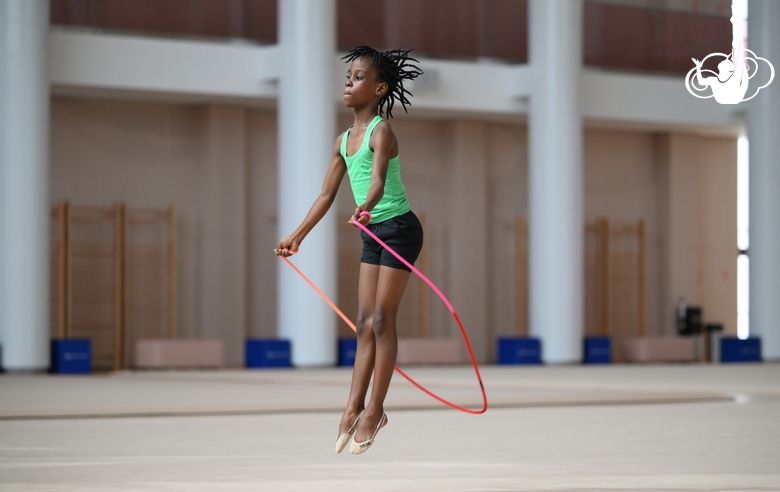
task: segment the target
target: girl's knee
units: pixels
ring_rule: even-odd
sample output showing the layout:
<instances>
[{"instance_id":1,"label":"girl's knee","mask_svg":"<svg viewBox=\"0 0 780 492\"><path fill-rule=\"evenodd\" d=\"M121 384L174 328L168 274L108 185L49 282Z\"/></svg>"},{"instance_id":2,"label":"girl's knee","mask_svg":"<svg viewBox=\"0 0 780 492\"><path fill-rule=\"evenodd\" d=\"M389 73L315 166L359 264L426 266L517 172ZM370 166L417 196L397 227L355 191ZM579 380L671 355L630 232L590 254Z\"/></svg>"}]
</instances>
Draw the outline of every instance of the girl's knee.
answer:
<instances>
[{"instance_id":1,"label":"girl's knee","mask_svg":"<svg viewBox=\"0 0 780 492\"><path fill-rule=\"evenodd\" d=\"M357 336L360 337L373 332L373 315L366 315L363 313L358 313L356 321L356 326Z\"/></svg>"},{"instance_id":2,"label":"girl's knee","mask_svg":"<svg viewBox=\"0 0 780 492\"><path fill-rule=\"evenodd\" d=\"M374 315L372 320L373 328L374 333L376 337L380 337L389 331L395 331L395 316L391 315L380 310L377 310Z\"/></svg>"}]
</instances>

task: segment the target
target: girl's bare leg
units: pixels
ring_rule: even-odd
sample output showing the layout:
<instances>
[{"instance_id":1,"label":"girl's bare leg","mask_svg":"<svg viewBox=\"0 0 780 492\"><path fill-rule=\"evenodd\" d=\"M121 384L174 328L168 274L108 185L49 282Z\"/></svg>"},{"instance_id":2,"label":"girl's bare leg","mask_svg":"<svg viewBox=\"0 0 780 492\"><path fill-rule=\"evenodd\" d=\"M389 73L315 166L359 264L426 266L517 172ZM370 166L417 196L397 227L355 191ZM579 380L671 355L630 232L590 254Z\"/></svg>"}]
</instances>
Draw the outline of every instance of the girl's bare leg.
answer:
<instances>
[{"instance_id":1,"label":"girl's bare leg","mask_svg":"<svg viewBox=\"0 0 780 492\"><path fill-rule=\"evenodd\" d=\"M339 435L346 433L365 406L365 400L375 361L375 341L373 323L377 284L381 266L364 263L360 263L360 268L358 292L358 311L356 323L358 341L348 402L339 427Z\"/></svg>"},{"instance_id":2,"label":"girl's bare leg","mask_svg":"<svg viewBox=\"0 0 780 492\"><path fill-rule=\"evenodd\" d=\"M409 278L410 273L404 270L380 266L376 286L373 322L373 330L375 347L374 376L371 396L363 417L354 436L355 442L362 442L371 438L384 413L383 405L394 370L397 352L397 343L396 320L398 309Z\"/></svg>"}]
</instances>

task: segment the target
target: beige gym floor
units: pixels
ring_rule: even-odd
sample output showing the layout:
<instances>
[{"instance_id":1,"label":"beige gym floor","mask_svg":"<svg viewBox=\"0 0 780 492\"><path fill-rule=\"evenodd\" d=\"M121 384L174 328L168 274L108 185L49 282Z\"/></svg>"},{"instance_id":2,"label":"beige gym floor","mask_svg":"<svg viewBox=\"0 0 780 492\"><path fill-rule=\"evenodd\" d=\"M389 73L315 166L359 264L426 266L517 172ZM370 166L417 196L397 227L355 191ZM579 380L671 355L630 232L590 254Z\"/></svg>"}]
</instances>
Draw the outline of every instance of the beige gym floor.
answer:
<instances>
[{"instance_id":1,"label":"beige gym floor","mask_svg":"<svg viewBox=\"0 0 780 492\"><path fill-rule=\"evenodd\" d=\"M396 375L385 406L390 422L367 453L359 456L333 452L342 406L347 397L351 372L347 369L159 372L125 372L93 376L0 375L0 491L67 491L573 491L622 490L635 491L780 491L780 364L694 365L648 366L482 367L482 374L492 408L484 415L469 415L443 407ZM410 368L408 372L426 386L461 403L478 405L481 401L473 371L467 367L449 368Z\"/></svg>"}]
</instances>

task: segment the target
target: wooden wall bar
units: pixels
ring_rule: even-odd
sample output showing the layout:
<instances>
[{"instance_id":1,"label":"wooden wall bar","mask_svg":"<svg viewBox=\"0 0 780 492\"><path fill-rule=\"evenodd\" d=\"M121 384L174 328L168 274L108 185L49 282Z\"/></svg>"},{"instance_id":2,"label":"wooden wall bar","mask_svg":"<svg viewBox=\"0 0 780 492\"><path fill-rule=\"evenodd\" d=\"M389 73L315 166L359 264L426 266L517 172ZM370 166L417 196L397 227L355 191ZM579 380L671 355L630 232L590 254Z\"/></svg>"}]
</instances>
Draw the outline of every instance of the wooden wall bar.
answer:
<instances>
[{"instance_id":1,"label":"wooden wall bar","mask_svg":"<svg viewBox=\"0 0 780 492\"><path fill-rule=\"evenodd\" d=\"M174 206L166 209L128 209L123 203L110 207L73 207L66 201L53 206L52 214L54 229L52 252L52 338L89 338L92 343L92 364L94 370L117 370L128 367L132 357L132 345L137 338L174 338L176 333L176 219ZM161 234L153 230L166 230Z\"/></svg>"},{"instance_id":2,"label":"wooden wall bar","mask_svg":"<svg viewBox=\"0 0 780 492\"><path fill-rule=\"evenodd\" d=\"M596 290L595 295L585 296L595 300L594 305L586 305L586 312L596 310L596 316L586 316L586 335L611 336L615 341L613 358L617 361L622 361L622 349L619 340L626 337L644 336L646 329L646 247L645 221L641 219L634 223L611 224L606 218L600 218L596 222L587 224L585 228L586 238L586 279L586 289L591 288ZM587 251L594 244L596 251ZM589 260L596 265L588 265Z\"/></svg>"}]
</instances>

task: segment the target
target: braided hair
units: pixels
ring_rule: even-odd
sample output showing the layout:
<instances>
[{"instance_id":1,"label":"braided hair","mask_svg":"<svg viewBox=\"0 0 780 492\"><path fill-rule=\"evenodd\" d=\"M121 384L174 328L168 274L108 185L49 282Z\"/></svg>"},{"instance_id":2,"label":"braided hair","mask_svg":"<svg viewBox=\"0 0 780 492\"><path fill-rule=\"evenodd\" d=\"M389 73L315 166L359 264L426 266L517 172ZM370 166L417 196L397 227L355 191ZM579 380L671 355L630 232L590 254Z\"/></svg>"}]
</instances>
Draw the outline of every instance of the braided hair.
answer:
<instances>
[{"instance_id":1,"label":"braided hair","mask_svg":"<svg viewBox=\"0 0 780 492\"><path fill-rule=\"evenodd\" d=\"M347 55L341 58L349 63L360 57L367 57L371 59L379 80L388 84L388 90L379 103L379 114L383 116L385 103L387 106L387 119L392 118L392 109L396 100L400 101L406 113L407 105L412 106L407 96L413 95L403 87L404 80L413 80L424 72L419 67L411 63L420 61L408 56L412 50L392 50L381 52L368 46L362 45L349 51Z\"/></svg>"}]
</instances>

